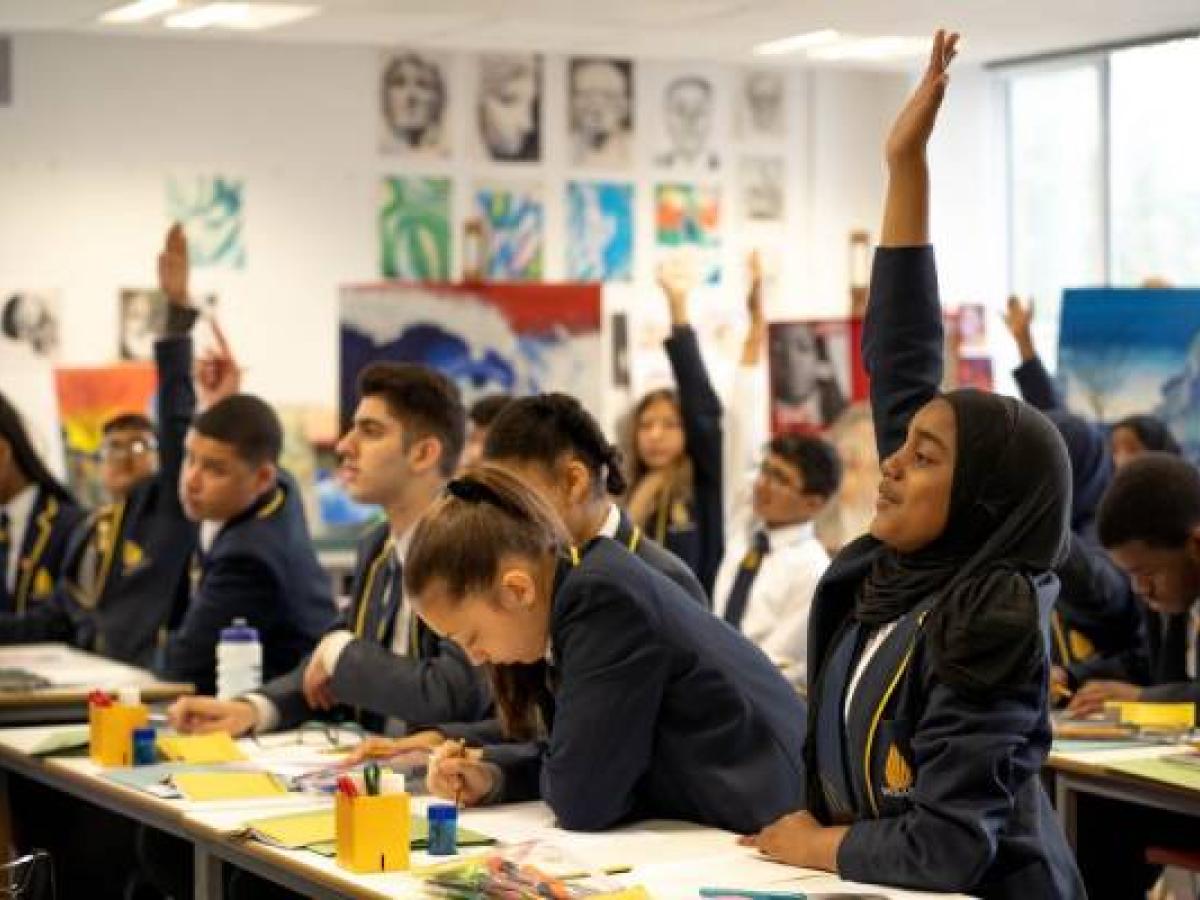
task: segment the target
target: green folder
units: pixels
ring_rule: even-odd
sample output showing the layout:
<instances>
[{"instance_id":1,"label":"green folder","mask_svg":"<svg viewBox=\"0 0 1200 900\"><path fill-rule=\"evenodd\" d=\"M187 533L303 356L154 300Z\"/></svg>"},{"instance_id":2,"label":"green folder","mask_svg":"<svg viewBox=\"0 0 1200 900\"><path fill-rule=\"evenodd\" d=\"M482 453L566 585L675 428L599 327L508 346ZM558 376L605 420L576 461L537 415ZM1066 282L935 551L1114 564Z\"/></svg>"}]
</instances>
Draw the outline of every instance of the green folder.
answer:
<instances>
[{"instance_id":1,"label":"green folder","mask_svg":"<svg viewBox=\"0 0 1200 900\"><path fill-rule=\"evenodd\" d=\"M263 842L288 849L306 849L327 856L335 855L335 814L331 809L314 812L297 813L259 818L245 823L250 834ZM424 850L428 848L428 825L425 817L411 816L410 845L413 850ZM496 839L460 826L457 831L457 844L461 847L487 846L496 843Z\"/></svg>"},{"instance_id":2,"label":"green folder","mask_svg":"<svg viewBox=\"0 0 1200 900\"><path fill-rule=\"evenodd\" d=\"M1116 773L1124 774L1173 786L1200 792L1200 768L1183 761L1173 761L1168 757L1153 759L1134 760L1106 763L1105 768Z\"/></svg>"}]
</instances>

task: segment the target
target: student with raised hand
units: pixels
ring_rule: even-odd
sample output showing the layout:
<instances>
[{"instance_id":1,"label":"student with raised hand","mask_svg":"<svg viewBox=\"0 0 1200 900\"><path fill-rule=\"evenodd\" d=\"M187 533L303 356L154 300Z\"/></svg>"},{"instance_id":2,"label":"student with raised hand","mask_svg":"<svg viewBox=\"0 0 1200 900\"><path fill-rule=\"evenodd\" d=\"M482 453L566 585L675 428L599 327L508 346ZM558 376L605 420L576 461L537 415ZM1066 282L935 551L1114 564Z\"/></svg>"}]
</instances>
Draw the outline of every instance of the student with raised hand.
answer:
<instances>
[{"instance_id":1,"label":"student with raised hand","mask_svg":"<svg viewBox=\"0 0 1200 900\"><path fill-rule=\"evenodd\" d=\"M531 741L543 723L547 737L512 757L502 748L486 748L480 760L452 742L441 746L431 761L427 785L438 796L460 796L468 805L543 797L565 829L595 831L640 818L671 818L742 831L760 827L797 802L803 792L802 741L804 704L759 650L688 597L679 586L610 539L598 537L577 551L556 514L540 495L505 468L487 463L455 480L418 526L409 553L405 585L419 614L435 630L459 643L474 662L513 668L518 676L496 687L496 702L508 738Z\"/></svg>"},{"instance_id":2,"label":"student with raised hand","mask_svg":"<svg viewBox=\"0 0 1200 900\"><path fill-rule=\"evenodd\" d=\"M634 523L690 566L706 591L711 593L724 549L722 407L703 366L695 333L685 326L687 298L694 285L695 274L685 262L677 259L659 266L658 282L667 297L673 330L664 345L676 380L676 390L660 389L643 396L632 412L629 490L625 505Z\"/></svg>"},{"instance_id":3,"label":"student with raised hand","mask_svg":"<svg viewBox=\"0 0 1200 900\"><path fill-rule=\"evenodd\" d=\"M958 36L938 31L925 74L894 124L887 143L888 193L863 340L883 476L872 531L839 553L818 588L810 620L807 806L743 840L771 857L800 866L829 870L846 879L996 898L1083 898L1081 879L1037 775L1051 743L1046 690L1048 617L1058 586L1052 571L1066 549L1070 485L1062 439L1042 414L1016 400L970 390L940 394L943 339L935 266L929 242L927 146L945 90Z\"/></svg>"},{"instance_id":4,"label":"student with raised hand","mask_svg":"<svg viewBox=\"0 0 1200 900\"><path fill-rule=\"evenodd\" d=\"M1043 411L1066 409L1057 386L1045 368L1033 342L1031 328L1034 315L1033 301L1023 305L1016 296L1009 298L1005 319L1005 323L1017 346L1022 362L1013 374L1023 398ZM1145 453L1158 452L1180 455L1182 449L1166 424L1153 415L1139 414L1125 417L1114 424L1109 433L1109 448L1112 461L1116 468L1120 468L1133 459Z\"/></svg>"},{"instance_id":5,"label":"student with raised hand","mask_svg":"<svg viewBox=\"0 0 1200 900\"><path fill-rule=\"evenodd\" d=\"M263 678L267 681L289 672L309 653L336 618L329 581L318 562L310 538L298 485L279 465L283 439L281 424L272 408L258 397L238 392L238 368L226 345L213 356L200 364L199 375L215 368L225 375L213 390L215 401L192 421L186 435L178 489L184 516L198 524L197 548L190 565L188 603L167 641L160 675L167 679L193 683L200 694L213 694L216 687L216 650L221 631L240 618L257 630L263 649Z\"/></svg>"},{"instance_id":6,"label":"student with raised hand","mask_svg":"<svg viewBox=\"0 0 1200 900\"><path fill-rule=\"evenodd\" d=\"M456 646L437 637L413 615L403 593L403 562L415 523L441 491L457 464L463 445L464 413L457 387L442 374L420 365L375 363L359 373L360 400L350 428L337 445L344 487L356 502L381 506L388 520L372 528L359 543L349 610L338 628L326 635L313 653L292 670L242 698L230 700L201 697L183 697L170 708L171 724L185 732L227 731L235 735L295 727L309 718L352 716L369 731L403 731L406 727L448 721L471 721L485 714L490 703L485 683Z\"/></svg>"},{"instance_id":7,"label":"student with raised hand","mask_svg":"<svg viewBox=\"0 0 1200 900\"><path fill-rule=\"evenodd\" d=\"M24 620L0 617L0 641L68 640L87 650L151 669L170 615L186 601L188 561L195 547L196 527L183 515L178 488L185 436L197 405L190 332L198 316L188 299L188 265L186 239L178 223L169 230L158 260L159 289L168 301L167 332L154 346L158 385L156 397L159 435L145 417L131 413L115 418L104 425L101 474L112 502L95 511L75 532L65 568L52 601ZM230 375L206 354L196 382L205 401Z\"/></svg>"}]
</instances>

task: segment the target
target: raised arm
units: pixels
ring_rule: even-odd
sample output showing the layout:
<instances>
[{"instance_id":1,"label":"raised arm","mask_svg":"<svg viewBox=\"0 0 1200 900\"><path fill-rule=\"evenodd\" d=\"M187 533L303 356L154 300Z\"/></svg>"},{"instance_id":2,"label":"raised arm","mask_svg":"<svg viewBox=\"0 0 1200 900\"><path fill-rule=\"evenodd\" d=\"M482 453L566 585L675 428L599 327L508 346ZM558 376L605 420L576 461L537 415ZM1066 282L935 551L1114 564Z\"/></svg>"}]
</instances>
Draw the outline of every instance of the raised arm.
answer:
<instances>
[{"instance_id":1,"label":"raised arm","mask_svg":"<svg viewBox=\"0 0 1200 900\"><path fill-rule=\"evenodd\" d=\"M1064 408L1064 404L1053 381L1041 360L1033 341L1031 328L1034 316L1034 305L1032 300L1027 304L1022 304L1017 296L1009 296L1004 321L1016 344L1022 363L1012 372L1023 399L1038 410L1049 411Z\"/></svg>"},{"instance_id":2,"label":"raised arm","mask_svg":"<svg viewBox=\"0 0 1200 900\"><path fill-rule=\"evenodd\" d=\"M687 451L693 467L695 512L701 536L701 570L697 574L706 591L711 591L724 549L723 443L722 408L703 359L696 334L690 321L687 299L695 278L681 264L668 263L659 268L659 282L668 300L673 330L665 346L676 382L686 439Z\"/></svg>"},{"instance_id":3,"label":"raised arm","mask_svg":"<svg viewBox=\"0 0 1200 900\"><path fill-rule=\"evenodd\" d=\"M935 266L929 239L929 177L926 151L949 79L948 68L955 55L958 35L937 31L928 65L919 85L895 121L886 143L888 182L881 241L874 263L863 341L864 362L871 380L871 401L880 460L887 458L903 443L910 418L937 393L942 379L944 342Z\"/></svg>"},{"instance_id":4,"label":"raised arm","mask_svg":"<svg viewBox=\"0 0 1200 900\"><path fill-rule=\"evenodd\" d=\"M166 336L155 343L155 358L158 378L157 413L161 463L158 475L160 505L180 518L184 517L178 494L178 486L183 457L185 438L196 410L196 394L192 378L193 349L190 334L198 314L190 302L188 290L189 266L186 240L181 226L176 222L168 232L164 248L158 259L159 289L168 299Z\"/></svg>"}]
</instances>

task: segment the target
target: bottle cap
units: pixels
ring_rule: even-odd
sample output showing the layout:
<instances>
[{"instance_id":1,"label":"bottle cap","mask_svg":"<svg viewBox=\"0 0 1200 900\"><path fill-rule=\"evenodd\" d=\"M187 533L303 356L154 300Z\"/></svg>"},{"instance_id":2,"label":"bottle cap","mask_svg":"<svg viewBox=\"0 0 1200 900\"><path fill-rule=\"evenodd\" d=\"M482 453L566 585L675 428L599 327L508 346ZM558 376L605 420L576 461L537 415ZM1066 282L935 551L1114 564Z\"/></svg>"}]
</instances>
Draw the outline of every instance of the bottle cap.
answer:
<instances>
[{"instance_id":1,"label":"bottle cap","mask_svg":"<svg viewBox=\"0 0 1200 900\"><path fill-rule=\"evenodd\" d=\"M122 686L118 692L118 704L124 706L139 706L141 703L140 690L137 686Z\"/></svg>"},{"instance_id":2,"label":"bottle cap","mask_svg":"<svg viewBox=\"0 0 1200 900\"><path fill-rule=\"evenodd\" d=\"M429 805L427 809L427 817L429 821L452 821L457 819L458 813L458 809L454 804L442 803L435 803Z\"/></svg>"},{"instance_id":3,"label":"bottle cap","mask_svg":"<svg viewBox=\"0 0 1200 900\"><path fill-rule=\"evenodd\" d=\"M380 782L380 794L400 794L405 792L406 788L406 782L404 774L390 773L386 772L381 775Z\"/></svg>"},{"instance_id":4,"label":"bottle cap","mask_svg":"<svg viewBox=\"0 0 1200 900\"><path fill-rule=\"evenodd\" d=\"M257 630L249 626L245 618L235 618L230 626L220 630L220 642L248 643L257 641L259 637Z\"/></svg>"}]
</instances>

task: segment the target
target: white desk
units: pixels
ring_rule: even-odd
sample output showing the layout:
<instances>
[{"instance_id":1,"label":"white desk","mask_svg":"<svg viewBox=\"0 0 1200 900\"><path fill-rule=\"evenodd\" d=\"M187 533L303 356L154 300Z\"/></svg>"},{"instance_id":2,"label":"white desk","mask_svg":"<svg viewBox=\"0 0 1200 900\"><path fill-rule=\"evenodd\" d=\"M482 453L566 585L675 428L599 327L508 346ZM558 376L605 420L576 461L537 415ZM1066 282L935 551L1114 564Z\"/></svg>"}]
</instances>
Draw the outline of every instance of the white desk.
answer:
<instances>
[{"instance_id":1,"label":"white desk","mask_svg":"<svg viewBox=\"0 0 1200 900\"><path fill-rule=\"evenodd\" d=\"M1046 763L1046 772L1053 774L1055 805L1069 843L1074 848L1077 836L1079 795L1092 795L1200 818L1200 792L1111 770L1109 764L1159 758L1179 753L1185 748L1175 745L1158 745L1070 751L1063 750L1061 746L1051 750Z\"/></svg>"},{"instance_id":2,"label":"white desk","mask_svg":"<svg viewBox=\"0 0 1200 900\"><path fill-rule=\"evenodd\" d=\"M192 803L164 800L104 779L99 768L84 758L37 759L28 755L29 749L60 726L0 730L0 766L192 842L195 849L196 898L221 898L220 863L226 861L315 899L421 897L419 882L407 873L357 875L339 868L333 859L309 852L284 850L236 836L245 821L279 812L329 806L331 799L300 797L252 803ZM775 864L738 845L731 833L678 822L646 822L600 834L571 833L555 828L550 808L539 802L463 811L462 825L513 842L534 839L548 840L574 857L595 866L630 865L631 873L615 877L625 883L644 885L657 900L694 900L701 886L851 891L858 887L824 873ZM871 887L869 893L899 899L948 896ZM413 856L414 866L431 860L420 851ZM424 798L414 798L414 812L424 810Z\"/></svg>"},{"instance_id":3,"label":"white desk","mask_svg":"<svg viewBox=\"0 0 1200 900\"><path fill-rule=\"evenodd\" d=\"M132 685L138 685L146 702L164 702L194 691L191 685L160 682L148 671L88 653L62 643L42 643L0 647L0 668L22 669L50 681L50 687L21 692L0 692L0 725L46 722L86 721L86 696L95 688L109 689Z\"/></svg>"}]
</instances>

